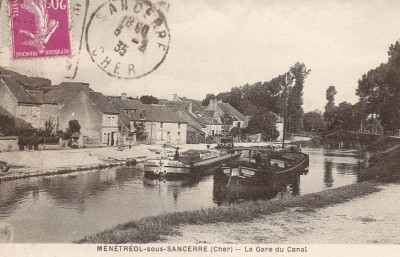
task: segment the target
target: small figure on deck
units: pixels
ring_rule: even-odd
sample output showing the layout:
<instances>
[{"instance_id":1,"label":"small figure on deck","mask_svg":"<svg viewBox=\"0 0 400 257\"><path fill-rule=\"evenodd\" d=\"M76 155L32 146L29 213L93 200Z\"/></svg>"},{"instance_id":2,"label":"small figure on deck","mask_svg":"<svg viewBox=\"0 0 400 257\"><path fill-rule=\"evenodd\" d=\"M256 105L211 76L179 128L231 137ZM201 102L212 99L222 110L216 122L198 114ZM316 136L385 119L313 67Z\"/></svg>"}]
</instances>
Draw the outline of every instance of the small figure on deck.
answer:
<instances>
[{"instance_id":1,"label":"small figure on deck","mask_svg":"<svg viewBox=\"0 0 400 257\"><path fill-rule=\"evenodd\" d=\"M174 159L175 160L179 160L179 147L177 147L175 152Z\"/></svg>"}]
</instances>

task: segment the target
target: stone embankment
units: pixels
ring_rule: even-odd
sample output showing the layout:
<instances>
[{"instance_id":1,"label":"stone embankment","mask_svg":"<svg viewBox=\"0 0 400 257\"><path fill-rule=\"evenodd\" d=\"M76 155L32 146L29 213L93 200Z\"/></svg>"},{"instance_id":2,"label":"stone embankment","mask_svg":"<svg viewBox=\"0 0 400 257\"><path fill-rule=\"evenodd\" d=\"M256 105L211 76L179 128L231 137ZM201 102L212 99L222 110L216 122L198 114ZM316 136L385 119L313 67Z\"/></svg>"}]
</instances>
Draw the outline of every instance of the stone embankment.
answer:
<instances>
[{"instance_id":1,"label":"stone embankment","mask_svg":"<svg viewBox=\"0 0 400 257\"><path fill-rule=\"evenodd\" d=\"M120 151L116 148L77 149L71 149L47 151L32 151L4 152L0 153L0 160L5 161L11 165L9 172L0 172L0 181L4 181L39 176L45 176L57 174L62 174L76 172L81 172L93 170L98 170L118 166L129 165L133 165L137 162L143 162L146 158L155 156L156 154L145 147L139 146L131 149L127 149Z\"/></svg>"}]
</instances>

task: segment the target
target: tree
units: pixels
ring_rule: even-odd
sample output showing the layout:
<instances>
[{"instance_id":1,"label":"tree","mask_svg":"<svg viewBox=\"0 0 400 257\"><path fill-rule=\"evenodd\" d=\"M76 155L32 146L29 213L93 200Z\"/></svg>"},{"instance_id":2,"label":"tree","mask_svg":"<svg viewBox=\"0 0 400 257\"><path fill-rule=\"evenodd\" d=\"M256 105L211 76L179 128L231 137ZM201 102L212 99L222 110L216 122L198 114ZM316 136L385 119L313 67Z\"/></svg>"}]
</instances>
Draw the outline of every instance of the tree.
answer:
<instances>
[{"instance_id":1,"label":"tree","mask_svg":"<svg viewBox=\"0 0 400 257\"><path fill-rule=\"evenodd\" d=\"M159 102L159 100L155 97L151 95L145 95L140 97L140 101L144 104L158 104Z\"/></svg>"},{"instance_id":2,"label":"tree","mask_svg":"<svg viewBox=\"0 0 400 257\"><path fill-rule=\"evenodd\" d=\"M70 120L68 124L69 124L69 126L67 130L72 133L80 133L81 126L80 125L78 120Z\"/></svg>"},{"instance_id":3,"label":"tree","mask_svg":"<svg viewBox=\"0 0 400 257\"><path fill-rule=\"evenodd\" d=\"M360 99L360 103L364 105L366 114L377 114L378 119L380 120L385 130L394 131L400 128L400 42L398 41L389 47L388 56L388 62L383 64L363 75L361 80L359 80L358 86L356 93Z\"/></svg>"},{"instance_id":4,"label":"tree","mask_svg":"<svg viewBox=\"0 0 400 257\"><path fill-rule=\"evenodd\" d=\"M135 129L136 137L137 140L139 141L143 141L147 139L147 134L145 132L145 124L142 122L134 122L133 125Z\"/></svg>"},{"instance_id":5,"label":"tree","mask_svg":"<svg viewBox=\"0 0 400 257\"><path fill-rule=\"evenodd\" d=\"M210 100L215 99L215 95L213 94L206 94L206 96L204 100L202 101L201 105L204 106L208 106L210 101Z\"/></svg>"},{"instance_id":6,"label":"tree","mask_svg":"<svg viewBox=\"0 0 400 257\"><path fill-rule=\"evenodd\" d=\"M0 114L0 133L6 136L16 135L16 127L14 118L10 117L9 116Z\"/></svg>"},{"instance_id":7,"label":"tree","mask_svg":"<svg viewBox=\"0 0 400 257\"><path fill-rule=\"evenodd\" d=\"M304 83L306 78L310 74L311 70L306 68L305 64L297 62L294 66L290 68L290 72L295 80L295 83L289 92L287 109L288 111L288 117L290 121L290 126L289 131L294 133L299 132L303 130L303 117L304 113L302 105L303 105L303 93Z\"/></svg>"},{"instance_id":8,"label":"tree","mask_svg":"<svg viewBox=\"0 0 400 257\"><path fill-rule=\"evenodd\" d=\"M248 125L245 129L246 134L255 134L262 133L264 139L275 139L279 137L279 133L276 128L276 115L271 112L270 112L264 108L265 109L259 109L251 118Z\"/></svg>"},{"instance_id":9,"label":"tree","mask_svg":"<svg viewBox=\"0 0 400 257\"><path fill-rule=\"evenodd\" d=\"M358 103L354 105L347 102L341 102L335 109L332 113L332 122L330 125L330 130L352 131L351 132L359 131L361 122L366 118L366 114L363 109L362 105Z\"/></svg>"},{"instance_id":10,"label":"tree","mask_svg":"<svg viewBox=\"0 0 400 257\"><path fill-rule=\"evenodd\" d=\"M47 119L45 122L44 126L43 128L39 130L39 135L45 138L48 138L54 134L56 126L54 122L50 119Z\"/></svg>"},{"instance_id":11,"label":"tree","mask_svg":"<svg viewBox=\"0 0 400 257\"><path fill-rule=\"evenodd\" d=\"M64 134L62 136L63 139L70 139L74 132L75 133L80 133L81 126L80 125L78 120L70 120L68 123L68 128L67 128L65 133L61 133L63 132L61 131L56 132L60 135L60 134Z\"/></svg>"},{"instance_id":12,"label":"tree","mask_svg":"<svg viewBox=\"0 0 400 257\"><path fill-rule=\"evenodd\" d=\"M323 116L328 128L330 129L330 125L331 126L334 113L336 107L335 106L335 96L337 93L335 86L331 85L326 91L326 97L327 103L325 106L325 111Z\"/></svg>"},{"instance_id":13,"label":"tree","mask_svg":"<svg viewBox=\"0 0 400 257\"><path fill-rule=\"evenodd\" d=\"M324 120L324 118L320 111L311 111L306 113L305 113L303 118L304 128L304 129L306 132L317 131L325 130L326 128L326 124Z\"/></svg>"}]
</instances>

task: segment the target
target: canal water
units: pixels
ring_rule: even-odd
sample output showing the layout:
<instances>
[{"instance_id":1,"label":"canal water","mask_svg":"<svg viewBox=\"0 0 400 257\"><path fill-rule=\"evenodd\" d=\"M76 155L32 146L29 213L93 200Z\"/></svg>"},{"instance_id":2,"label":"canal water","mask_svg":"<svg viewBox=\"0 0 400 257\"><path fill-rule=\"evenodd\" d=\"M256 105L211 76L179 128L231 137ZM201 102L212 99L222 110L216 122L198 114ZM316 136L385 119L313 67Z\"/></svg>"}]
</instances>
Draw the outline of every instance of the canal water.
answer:
<instances>
[{"instance_id":1,"label":"canal water","mask_svg":"<svg viewBox=\"0 0 400 257\"><path fill-rule=\"evenodd\" d=\"M16 243L24 243L37 242L44 243L63 242L68 243L88 235L105 230L119 224L144 217L167 212L181 211L230 204L233 199L227 199L215 192L215 188L213 174L187 180L178 180L172 181L147 179L143 177L143 166L111 168L106 170L77 173L47 177L37 177L4 182L0 182L0 237L5 234L9 235L9 239ZM360 152L342 145L326 145L324 147L302 148L310 157L309 170L280 185L279 192L265 198L312 193L357 182L357 173L359 169ZM7 229L6 234L3 230Z\"/></svg>"}]
</instances>

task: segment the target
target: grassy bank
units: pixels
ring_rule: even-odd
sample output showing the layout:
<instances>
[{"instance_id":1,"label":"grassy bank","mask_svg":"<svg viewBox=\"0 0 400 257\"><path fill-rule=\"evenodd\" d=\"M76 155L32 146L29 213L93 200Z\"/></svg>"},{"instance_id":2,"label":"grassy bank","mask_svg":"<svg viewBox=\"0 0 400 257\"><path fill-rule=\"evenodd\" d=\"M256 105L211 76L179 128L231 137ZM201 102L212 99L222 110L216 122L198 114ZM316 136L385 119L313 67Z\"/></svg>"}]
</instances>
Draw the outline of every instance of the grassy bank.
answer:
<instances>
[{"instance_id":1,"label":"grassy bank","mask_svg":"<svg viewBox=\"0 0 400 257\"><path fill-rule=\"evenodd\" d=\"M86 237L76 243L147 243L161 240L163 236L170 235L178 232L173 229L180 225L191 224L196 225L220 222L238 222L249 221L267 214L283 211L288 208L298 207L302 207L304 211L325 207L334 204L342 203L350 200L354 198L380 191L378 183L372 183L364 182L316 193L300 196L281 199L275 199L267 201L262 200L246 202L226 207L216 207L192 211L163 214L158 216L145 218L120 225L100 233Z\"/></svg>"},{"instance_id":2,"label":"grassy bank","mask_svg":"<svg viewBox=\"0 0 400 257\"><path fill-rule=\"evenodd\" d=\"M360 171L359 178L362 181L387 182L400 182L400 139L394 138L382 137L366 148L369 151L373 151L373 156L369 160L370 166L365 169Z\"/></svg>"}]
</instances>

